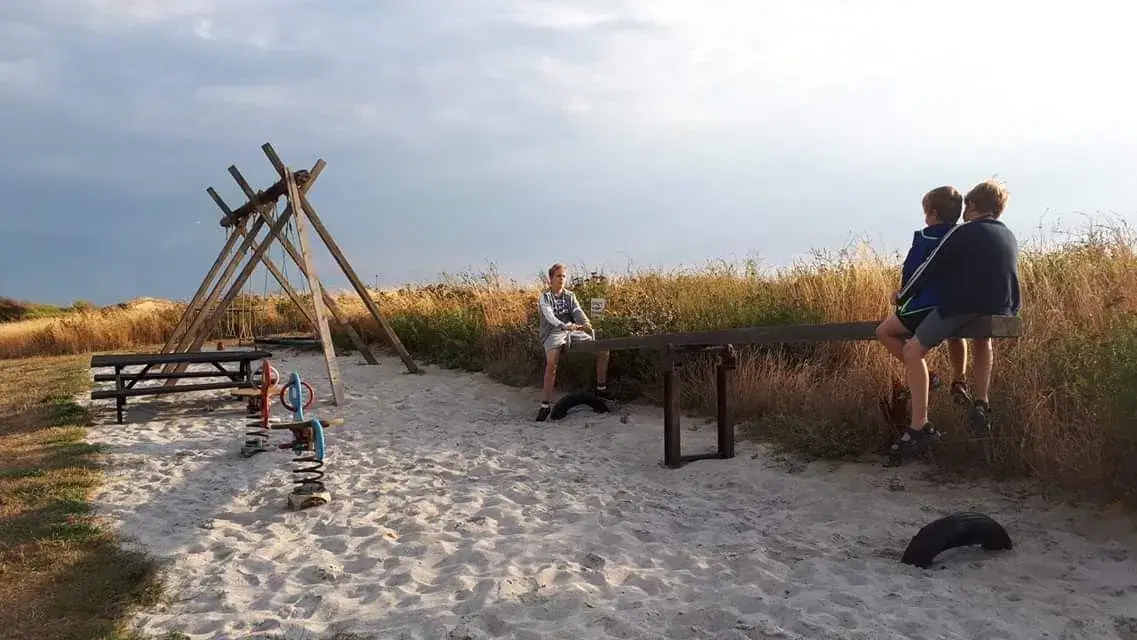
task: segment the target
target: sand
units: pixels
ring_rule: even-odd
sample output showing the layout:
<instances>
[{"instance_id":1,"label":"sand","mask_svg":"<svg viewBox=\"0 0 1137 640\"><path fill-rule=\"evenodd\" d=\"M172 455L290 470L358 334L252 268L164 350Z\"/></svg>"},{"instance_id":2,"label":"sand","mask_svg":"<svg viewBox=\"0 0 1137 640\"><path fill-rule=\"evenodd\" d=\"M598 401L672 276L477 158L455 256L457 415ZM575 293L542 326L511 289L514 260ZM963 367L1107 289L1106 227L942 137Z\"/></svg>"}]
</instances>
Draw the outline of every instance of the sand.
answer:
<instances>
[{"instance_id":1,"label":"sand","mask_svg":"<svg viewBox=\"0 0 1137 640\"><path fill-rule=\"evenodd\" d=\"M292 453L278 450L246 459L238 455L244 432L242 404L218 392L134 399L128 406L128 425L113 425L113 403L101 401L89 439L106 447L107 482L95 498L97 512L128 541L163 562L168 581L168 601L134 616L140 630L157 634L176 629L190 638L384 639L831 638L1137 638L1137 534L1132 523L983 487L938 486L921 479L921 465L886 470L877 464L802 463L782 458L751 442L740 441L735 459L696 462L676 471L662 467L661 409L634 406L601 416L581 407L560 422L534 423L537 391L498 385L482 375L425 367L425 375L408 375L395 357L370 367L355 355L340 358L348 399L341 408L325 403L330 394L321 356L277 350L274 363L282 372L299 371L321 396L308 415L345 417L347 424L327 430L329 504L301 511L287 509ZM901 564L900 554L921 525L957 510L979 510L1003 523L1017 545L1012 552L987 552L975 547L944 552L928 570ZM687 418L683 444L686 451L711 447L714 426ZM274 431L274 444L288 440L284 431Z\"/></svg>"}]
</instances>

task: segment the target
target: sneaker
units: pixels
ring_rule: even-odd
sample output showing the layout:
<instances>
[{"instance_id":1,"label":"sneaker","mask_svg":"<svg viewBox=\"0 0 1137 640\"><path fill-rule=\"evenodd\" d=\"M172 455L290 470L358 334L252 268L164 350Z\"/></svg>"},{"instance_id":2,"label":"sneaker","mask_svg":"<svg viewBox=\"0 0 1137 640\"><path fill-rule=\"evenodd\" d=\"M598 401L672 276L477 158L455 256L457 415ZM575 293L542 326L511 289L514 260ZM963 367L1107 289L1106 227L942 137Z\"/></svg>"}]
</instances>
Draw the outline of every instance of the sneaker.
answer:
<instances>
[{"instance_id":1,"label":"sneaker","mask_svg":"<svg viewBox=\"0 0 1137 640\"><path fill-rule=\"evenodd\" d=\"M941 439L941 433L929 422L919 429L905 428L904 432L890 447L889 456L893 464L901 464L904 458L916 455L923 451L931 444Z\"/></svg>"},{"instance_id":2,"label":"sneaker","mask_svg":"<svg viewBox=\"0 0 1137 640\"><path fill-rule=\"evenodd\" d=\"M611 401L615 399L613 394L608 390L606 386L602 387L597 386L593 388L592 392L597 396L606 400Z\"/></svg>"},{"instance_id":3,"label":"sneaker","mask_svg":"<svg viewBox=\"0 0 1137 640\"><path fill-rule=\"evenodd\" d=\"M974 436L981 437L989 436L991 431L991 410L988 402L981 400L976 400L972 405L968 417L968 425Z\"/></svg>"},{"instance_id":4,"label":"sneaker","mask_svg":"<svg viewBox=\"0 0 1137 640\"><path fill-rule=\"evenodd\" d=\"M536 422L541 422L546 421L551 411L551 406L546 402L542 402L536 417Z\"/></svg>"},{"instance_id":5,"label":"sneaker","mask_svg":"<svg viewBox=\"0 0 1137 640\"><path fill-rule=\"evenodd\" d=\"M956 379L951 383L950 392L953 399L957 404L964 405L974 405L973 401L965 381Z\"/></svg>"}]
</instances>

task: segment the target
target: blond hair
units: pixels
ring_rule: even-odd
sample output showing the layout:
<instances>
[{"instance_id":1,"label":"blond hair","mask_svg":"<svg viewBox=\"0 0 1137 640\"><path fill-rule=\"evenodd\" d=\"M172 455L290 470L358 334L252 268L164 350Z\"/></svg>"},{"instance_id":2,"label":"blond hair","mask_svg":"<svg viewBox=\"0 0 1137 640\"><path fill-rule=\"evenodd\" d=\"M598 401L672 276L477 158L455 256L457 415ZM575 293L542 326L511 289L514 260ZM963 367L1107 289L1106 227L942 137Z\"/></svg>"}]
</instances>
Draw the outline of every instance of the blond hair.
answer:
<instances>
[{"instance_id":1,"label":"blond hair","mask_svg":"<svg viewBox=\"0 0 1137 640\"><path fill-rule=\"evenodd\" d=\"M967 194L964 200L965 204L973 208L977 213L989 215L994 218L998 218L1005 210L1009 197L1009 193L1005 186L993 179L988 179L974 186Z\"/></svg>"}]
</instances>

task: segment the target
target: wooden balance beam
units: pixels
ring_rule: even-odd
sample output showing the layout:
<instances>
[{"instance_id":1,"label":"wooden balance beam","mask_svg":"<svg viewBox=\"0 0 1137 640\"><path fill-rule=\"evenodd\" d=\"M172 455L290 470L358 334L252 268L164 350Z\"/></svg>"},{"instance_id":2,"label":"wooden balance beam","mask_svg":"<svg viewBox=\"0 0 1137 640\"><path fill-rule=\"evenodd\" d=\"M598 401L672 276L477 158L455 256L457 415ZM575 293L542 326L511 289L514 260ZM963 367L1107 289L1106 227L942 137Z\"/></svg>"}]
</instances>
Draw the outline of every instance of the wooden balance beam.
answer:
<instances>
[{"instance_id":1,"label":"wooden balance beam","mask_svg":"<svg viewBox=\"0 0 1137 640\"><path fill-rule=\"evenodd\" d=\"M642 349L660 350L660 367L663 379L664 411L664 465L669 468L678 468L689 462L705 459L724 459L734 457L734 425L729 402L730 372L737 367L736 346L876 340L877 321L803 325L785 325L723 329L708 331L611 338L573 343L572 352L591 352ZM720 358L716 366L716 395L717 449L711 452L683 455L681 449L680 408L679 404L680 392L676 368L682 353L714 351ZM1015 338L1022 334L1021 318L1008 316L980 316L966 324L950 337L960 338Z\"/></svg>"}]
</instances>

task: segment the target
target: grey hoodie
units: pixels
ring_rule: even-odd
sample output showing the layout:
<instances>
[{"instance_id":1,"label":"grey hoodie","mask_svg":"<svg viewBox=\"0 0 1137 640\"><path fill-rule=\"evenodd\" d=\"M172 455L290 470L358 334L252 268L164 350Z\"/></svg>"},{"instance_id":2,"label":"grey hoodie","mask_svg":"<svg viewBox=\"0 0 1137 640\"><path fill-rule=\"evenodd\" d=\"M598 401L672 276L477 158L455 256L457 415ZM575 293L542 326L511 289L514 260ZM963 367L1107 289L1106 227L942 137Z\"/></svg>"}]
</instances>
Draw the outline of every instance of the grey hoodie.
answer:
<instances>
[{"instance_id":1,"label":"grey hoodie","mask_svg":"<svg viewBox=\"0 0 1137 640\"><path fill-rule=\"evenodd\" d=\"M540 337L542 341L555 331L564 330L567 323L588 324L589 320L572 291L565 289L559 294L555 294L551 291L547 290L540 295L538 302L540 325Z\"/></svg>"}]
</instances>

